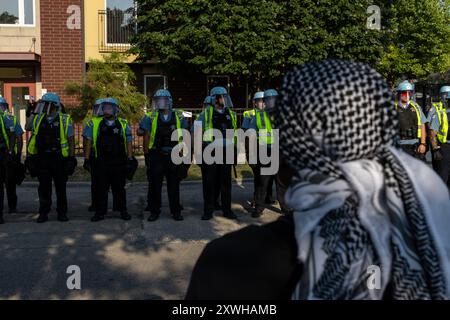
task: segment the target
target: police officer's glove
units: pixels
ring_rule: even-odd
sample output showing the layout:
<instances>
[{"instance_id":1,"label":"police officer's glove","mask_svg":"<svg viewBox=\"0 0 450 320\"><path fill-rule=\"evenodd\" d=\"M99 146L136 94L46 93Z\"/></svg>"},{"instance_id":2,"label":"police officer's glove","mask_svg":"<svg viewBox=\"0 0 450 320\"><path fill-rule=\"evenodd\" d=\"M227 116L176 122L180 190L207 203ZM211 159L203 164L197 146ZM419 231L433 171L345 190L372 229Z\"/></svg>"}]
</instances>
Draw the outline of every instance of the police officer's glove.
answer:
<instances>
[{"instance_id":1,"label":"police officer's glove","mask_svg":"<svg viewBox=\"0 0 450 320\"><path fill-rule=\"evenodd\" d=\"M432 151L432 155L433 161L441 161L443 160L443 156L440 150L440 148L438 148L433 150Z\"/></svg>"},{"instance_id":2,"label":"police officer's glove","mask_svg":"<svg viewBox=\"0 0 450 320\"><path fill-rule=\"evenodd\" d=\"M91 161L88 159L84 159L83 167L86 171L91 172Z\"/></svg>"},{"instance_id":3,"label":"police officer's glove","mask_svg":"<svg viewBox=\"0 0 450 320\"><path fill-rule=\"evenodd\" d=\"M68 176L69 176L73 175L75 170L77 166L77 159L74 157L68 157L65 162L65 171Z\"/></svg>"},{"instance_id":4,"label":"police officer's glove","mask_svg":"<svg viewBox=\"0 0 450 320\"><path fill-rule=\"evenodd\" d=\"M126 173L127 177L126 178L131 181L133 179L134 175L136 172L138 167L138 163L137 159L133 156L128 159L126 167Z\"/></svg>"},{"instance_id":5,"label":"police officer's glove","mask_svg":"<svg viewBox=\"0 0 450 320\"><path fill-rule=\"evenodd\" d=\"M145 159L145 164L148 169L150 166L150 155L148 154L146 154L144 155Z\"/></svg>"}]
</instances>

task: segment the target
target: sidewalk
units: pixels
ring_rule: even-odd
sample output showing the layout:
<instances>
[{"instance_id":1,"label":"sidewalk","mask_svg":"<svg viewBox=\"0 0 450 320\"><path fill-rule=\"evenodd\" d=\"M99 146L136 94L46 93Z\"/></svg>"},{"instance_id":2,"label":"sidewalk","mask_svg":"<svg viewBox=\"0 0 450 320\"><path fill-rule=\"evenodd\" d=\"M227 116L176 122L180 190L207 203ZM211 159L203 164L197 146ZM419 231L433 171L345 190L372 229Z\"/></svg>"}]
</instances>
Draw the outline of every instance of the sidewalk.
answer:
<instances>
[{"instance_id":1,"label":"sidewalk","mask_svg":"<svg viewBox=\"0 0 450 320\"><path fill-rule=\"evenodd\" d=\"M129 211L133 218L130 222L120 221L118 213L111 213L105 221L93 224L89 220L92 214L87 212L90 194L89 183L69 183L68 193L71 222L66 223L57 223L54 211L50 216L50 222L39 226L33 221L37 216L36 211L38 204L37 189L32 183L28 183L18 189L20 213L12 215L5 213L7 224L0 226L0 299L182 299L185 293L193 266L206 243L224 234L241 228L253 223L263 223L272 221L279 217L277 213L267 210L265 215L259 220L252 219L242 206L251 197L253 190L252 184L248 182L233 185L233 209L239 217L239 221L230 221L219 216L220 212L216 213L217 217L210 221L201 221L202 195L201 183L187 182L182 184L181 193L185 221L176 222L171 219L168 212L167 195L163 193L163 212L160 220L152 223L147 222L148 213L143 213L147 189L144 184L136 183L128 185L127 190ZM68 291L66 284L67 277L66 270L69 265L78 265L81 269L81 291Z\"/></svg>"}]
</instances>

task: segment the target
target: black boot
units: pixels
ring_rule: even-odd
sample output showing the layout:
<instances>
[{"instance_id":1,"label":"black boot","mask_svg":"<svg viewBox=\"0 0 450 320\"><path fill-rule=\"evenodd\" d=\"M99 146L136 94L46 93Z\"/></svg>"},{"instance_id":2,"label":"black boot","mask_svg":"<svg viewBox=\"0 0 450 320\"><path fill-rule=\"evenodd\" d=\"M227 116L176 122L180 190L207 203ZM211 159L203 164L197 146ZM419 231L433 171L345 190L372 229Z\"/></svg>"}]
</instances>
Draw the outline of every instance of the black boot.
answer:
<instances>
[{"instance_id":1,"label":"black boot","mask_svg":"<svg viewBox=\"0 0 450 320\"><path fill-rule=\"evenodd\" d=\"M40 215L39 213L39 216L36 221L38 223L44 223L48 221L48 215L46 214L41 213Z\"/></svg>"},{"instance_id":2,"label":"black boot","mask_svg":"<svg viewBox=\"0 0 450 320\"><path fill-rule=\"evenodd\" d=\"M121 219L126 221L131 220L131 216L128 212L124 211L126 212L122 212L121 215Z\"/></svg>"},{"instance_id":3,"label":"black boot","mask_svg":"<svg viewBox=\"0 0 450 320\"><path fill-rule=\"evenodd\" d=\"M88 208L88 212L95 212L96 210L94 205L90 205Z\"/></svg>"},{"instance_id":4,"label":"black boot","mask_svg":"<svg viewBox=\"0 0 450 320\"><path fill-rule=\"evenodd\" d=\"M159 217L159 213L151 213L148 219L148 221L152 222L157 220Z\"/></svg>"},{"instance_id":5,"label":"black boot","mask_svg":"<svg viewBox=\"0 0 450 320\"><path fill-rule=\"evenodd\" d=\"M237 219L237 217L234 213L234 212L230 210L231 211L225 212L224 212L223 216L228 219L232 220Z\"/></svg>"},{"instance_id":6,"label":"black boot","mask_svg":"<svg viewBox=\"0 0 450 320\"><path fill-rule=\"evenodd\" d=\"M205 212L201 218L201 220L211 220L213 218L213 214L211 213Z\"/></svg>"},{"instance_id":7,"label":"black boot","mask_svg":"<svg viewBox=\"0 0 450 320\"><path fill-rule=\"evenodd\" d=\"M67 217L66 213L58 213L57 220L61 222L65 222L69 221L68 217Z\"/></svg>"},{"instance_id":8,"label":"black boot","mask_svg":"<svg viewBox=\"0 0 450 320\"><path fill-rule=\"evenodd\" d=\"M252 213L251 216L254 218L258 218L262 216L263 212L263 209L257 208L259 209L255 209Z\"/></svg>"},{"instance_id":9,"label":"black boot","mask_svg":"<svg viewBox=\"0 0 450 320\"><path fill-rule=\"evenodd\" d=\"M103 220L104 220L104 215L99 214L95 214L91 219L91 222L97 222Z\"/></svg>"},{"instance_id":10,"label":"black boot","mask_svg":"<svg viewBox=\"0 0 450 320\"><path fill-rule=\"evenodd\" d=\"M0 224L4 224L5 222L3 217L3 213L0 213Z\"/></svg>"},{"instance_id":11,"label":"black boot","mask_svg":"<svg viewBox=\"0 0 450 320\"><path fill-rule=\"evenodd\" d=\"M184 217L180 214L182 213L175 213L177 214L173 214L173 219L176 221L183 221L184 219Z\"/></svg>"},{"instance_id":12,"label":"black boot","mask_svg":"<svg viewBox=\"0 0 450 320\"><path fill-rule=\"evenodd\" d=\"M150 207L151 206L147 205L144 210L146 212L150 212L151 210L150 211Z\"/></svg>"}]
</instances>

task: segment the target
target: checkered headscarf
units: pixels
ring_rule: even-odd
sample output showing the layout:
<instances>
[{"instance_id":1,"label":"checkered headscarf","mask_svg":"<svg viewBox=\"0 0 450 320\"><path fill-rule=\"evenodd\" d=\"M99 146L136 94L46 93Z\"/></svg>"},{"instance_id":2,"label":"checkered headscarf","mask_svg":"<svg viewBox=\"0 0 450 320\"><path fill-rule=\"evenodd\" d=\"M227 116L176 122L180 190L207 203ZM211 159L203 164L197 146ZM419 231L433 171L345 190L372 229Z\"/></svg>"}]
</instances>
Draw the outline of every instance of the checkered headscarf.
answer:
<instances>
[{"instance_id":1,"label":"checkered headscarf","mask_svg":"<svg viewBox=\"0 0 450 320\"><path fill-rule=\"evenodd\" d=\"M284 80L282 95L279 104L277 120L280 133L281 152L293 168L305 168L318 171L330 176L341 177L340 169L336 166L336 161L350 161L365 158L374 158L380 147L392 144L397 134L397 118L394 107L392 93L381 75L367 65L360 63L336 60L329 60L324 62L310 63L299 67L288 73Z\"/></svg>"}]
</instances>

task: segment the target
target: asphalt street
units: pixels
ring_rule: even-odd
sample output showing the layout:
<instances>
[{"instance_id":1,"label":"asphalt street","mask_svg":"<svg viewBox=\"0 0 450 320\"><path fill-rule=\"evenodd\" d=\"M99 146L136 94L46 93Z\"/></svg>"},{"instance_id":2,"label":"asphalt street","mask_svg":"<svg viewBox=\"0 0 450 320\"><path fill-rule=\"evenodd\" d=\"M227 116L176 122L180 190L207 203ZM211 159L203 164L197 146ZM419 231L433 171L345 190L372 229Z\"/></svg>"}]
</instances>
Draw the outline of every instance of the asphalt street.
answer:
<instances>
[{"instance_id":1,"label":"asphalt street","mask_svg":"<svg viewBox=\"0 0 450 320\"><path fill-rule=\"evenodd\" d=\"M167 195L164 190L162 216L157 222L147 222L148 213L144 213L147 188L144 184L131 184L127 186L128 208L133 220L127 222L121 221L119 213L110 212L106 220L96 223L89 222L92 215L87 210L90 200L90 188L88 183L72 183L68 185L69 213L70 221L66 223L56 222L56 212L52 211L49 222L45 224L38 224L33 221L37 216L38 202L37 187L36 183L29 183L18 188L19 203L18 208L19 212L15 214L5 213L6 225L0 225L0 299L182 299L186 291L193 266L205 245L213 239L251 224L258 224L272 221L279 217L276 208L266 210L262 218L254 220L243 207L247 200L251 198L253 190L251 181L233 185L233 209L239 218L236 222L221 217L221 212L215 212L216 217L210 221L201 221L202 207L202 190L200 182L187 182L182 184L181 195L185 220L180 222L172 221L168 208ZM67 268L72 265L79 266L81 271L81 290L68 290L66 283L68 277Z\"/></svg>"}]
</instances>

